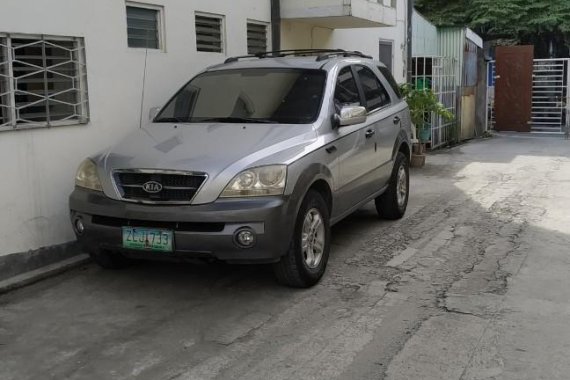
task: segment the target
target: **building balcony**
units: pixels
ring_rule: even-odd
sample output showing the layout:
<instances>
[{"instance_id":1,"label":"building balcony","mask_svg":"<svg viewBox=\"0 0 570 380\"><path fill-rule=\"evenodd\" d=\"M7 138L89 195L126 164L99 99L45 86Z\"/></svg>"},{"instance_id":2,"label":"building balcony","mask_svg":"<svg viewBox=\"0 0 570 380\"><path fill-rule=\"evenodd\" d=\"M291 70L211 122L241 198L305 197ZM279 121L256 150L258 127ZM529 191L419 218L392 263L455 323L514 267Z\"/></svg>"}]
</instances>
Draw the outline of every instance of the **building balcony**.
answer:
<instances>
[{"instance_id":1,"label":"building balcony","mask_svg":"<svg viewBox=\"0 0 570 380\"><path fill-rule=\"evenodd\" d=\"M396 25L396 8L391 5L397 2L390 0L281 0L281 16L283 20L304 22L320 27L332 29L364 28L377 27L388 27Z\"/></svg>"}]
</instances>

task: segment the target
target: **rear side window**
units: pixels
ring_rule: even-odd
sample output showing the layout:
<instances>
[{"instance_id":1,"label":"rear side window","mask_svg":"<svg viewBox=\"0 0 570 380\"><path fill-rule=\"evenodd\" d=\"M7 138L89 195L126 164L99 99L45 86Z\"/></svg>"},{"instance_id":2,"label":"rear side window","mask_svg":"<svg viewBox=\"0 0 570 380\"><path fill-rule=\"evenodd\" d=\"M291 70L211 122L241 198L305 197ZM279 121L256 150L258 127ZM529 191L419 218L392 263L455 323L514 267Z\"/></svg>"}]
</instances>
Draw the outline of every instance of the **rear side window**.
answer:
<instances>
[{"instance_id":1,"label":"rear side window","mask_svg":"<svg viewBox=\"0 0 570 380\"><path fill-rule=\"evenodd\" d=\"M357 84L350 66L348 66L342 69L341 69L338 75L335 89L334 102L338 112L342 106L349 105L361 105L360 96L358 90Z\"/></svg>"},{"instance_id":2,"label":"rear side window","mask_svg":"<svg viewBox=\"0 0 570 380\"><path fill-rule=\"evenodd\" d=\"M398 99L401 99L402 97L399 86L388 68L380 66L377 66L379 70L388 82L389 84L392 88Z\"/></svg>"},{"instance_id":3,"label":"rear side window","mask_svg":"<svg viewBox=\"0 0 570 380\"><path fill-rule=\"evenodd\" d=\"M366 103L366 110L371 111L389 105L391 101L389 96L386 90L374 72L368 68L359 65L356 69L363 89Z\"/></svg>"}]
</instances>

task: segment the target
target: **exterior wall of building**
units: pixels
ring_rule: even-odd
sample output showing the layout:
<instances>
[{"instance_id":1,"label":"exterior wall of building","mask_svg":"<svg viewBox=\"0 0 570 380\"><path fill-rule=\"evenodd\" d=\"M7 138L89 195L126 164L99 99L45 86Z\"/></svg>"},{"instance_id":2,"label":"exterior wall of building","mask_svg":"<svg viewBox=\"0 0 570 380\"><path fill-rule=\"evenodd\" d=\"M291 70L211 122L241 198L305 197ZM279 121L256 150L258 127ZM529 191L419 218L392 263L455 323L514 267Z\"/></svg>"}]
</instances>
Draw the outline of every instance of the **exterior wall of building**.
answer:
<instances>
[{"instance_id":1,"label":"exterior wall of building","mask_svg":"<svg viewBox=\"0 0 570 380\"><path fill-rule=\"evenodd\" d=\"M356 50L371 56L375 59L379 59L379 41L389 41L393 43L393 73L397 82L404 83L406 76L406 50L407 0L397 0L396 9L396 26L387 27L341 29L328 29L302 22L282 21L282 48L312 48Z\"/></svg>"},{"instance_id":2,"label":"exterior wall of building","mask_svg":"<svg viewBox=\"0 0 570 380\"><path fill-rule=\"evenodd\" d=\"M16 33L61 36L83 37L85 42L90 120L88 124L0 132L0 177L2 181L2 196L0 200L0 255L26 251L69 241L74 238L68 218L67 198L72 189L76 169L82 159L114 143L138 127L145 56L145 50L127 47L126 2L114 0L57 0L45 1L23 0L3 0L0 15L0 33ZM206 66L221 62L228 56L247 54L246 24L249 19L270 23L270 2L266 0L240 0L239 6L228 0L153 0L138 3L162 6L164 50L148 50L145 100L142 115L143 122L147 122L150 108L164 103L187 80ZM225 53L197 52L194 22L195 11L211 13L224 16L225 34Z\"/></svg>"},{"instance_id":3,"label":"exterior wall of building","mask_svg":"<svg viewBox=\"0 0 570 380\"><path fill-rule=\"evenodd\" d=\"M333 31L333 29L319 27L305 22L282 20L281 23L281 49L310 49L329 48L331 45L331 38Z\"/></svg>"},{"instance_id":4,"label":"exterior wall of building","mask_svg":"<svg viewBox=\"0 0 570 380\"><path fill-rule=\"evenodd\" d=\"M287 20L298 21L316 25L326 28L335 29L346 28L344 29L360 28L382 26L395 26L396 22L396 13L391 0L282 0L280 8L282 18Z\"/></svg>"}]
</instances>

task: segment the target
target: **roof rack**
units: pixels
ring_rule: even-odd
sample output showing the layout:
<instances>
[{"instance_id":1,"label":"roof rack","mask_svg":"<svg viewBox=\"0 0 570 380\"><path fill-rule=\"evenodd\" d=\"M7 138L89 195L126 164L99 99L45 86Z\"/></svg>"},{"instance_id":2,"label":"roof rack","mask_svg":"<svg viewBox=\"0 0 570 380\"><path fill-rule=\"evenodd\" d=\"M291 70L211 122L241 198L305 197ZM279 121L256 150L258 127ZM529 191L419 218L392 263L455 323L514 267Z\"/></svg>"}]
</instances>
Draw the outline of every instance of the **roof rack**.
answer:
<instances>
[{"instance_id":1,"label":"roof rack","mask_svg":"<svg viewBox=\"0 0 570 380\"><path fill-rule=\"evenodd\" d=\"M290 56L317 56L316 60L321 61L339 56L348 57L352 56L370 59L373 58L358 51L348 51L340 49L289 49L287 50L281 50L265 52L248 55L232 57L227 58L224 63L230 63L239 61L240 59L253 58L263 59L264 58L274 58Z\"/></svg>"}]
</instances>

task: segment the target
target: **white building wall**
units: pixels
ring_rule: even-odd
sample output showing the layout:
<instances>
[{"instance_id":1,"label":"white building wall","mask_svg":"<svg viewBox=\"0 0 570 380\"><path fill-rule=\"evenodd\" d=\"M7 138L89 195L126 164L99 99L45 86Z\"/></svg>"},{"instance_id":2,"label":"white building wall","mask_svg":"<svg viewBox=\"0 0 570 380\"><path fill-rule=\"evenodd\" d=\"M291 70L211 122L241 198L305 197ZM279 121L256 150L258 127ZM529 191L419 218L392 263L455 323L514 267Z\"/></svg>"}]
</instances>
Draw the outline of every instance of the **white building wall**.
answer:
<instances>
[{"instance_id":1,"label":"white building wall","mask_svg":"<svg viewBox=\"0 0 570 380\"><path fill-rule=\"evenodd\" d=\"M341 29L328 29L312 25L307 23L286 21L282 21L282 47L286 49L295 47L304 48L338 48L348 50L357 50L369 55L375 59L379 59L379 44L381 40L393 42L393 73L397 82L401 83L405 82L406 74L406 55L407 19L407 0L397 0L396 15L396 26L391 27Z\"/></svg>"},{"instance_id":2,"label":"white building wall","mask_svg":"<svg viewBox=\"0 0 570 380\"><path fill-rule=\"evenodd\" d=\"M125 2L120 0L1 0L0 32L72 36L85 38L90 121L87 125L80 125L5 132L0 132L0 175L2 186L0 203L0 256L66 242L74 239L68 218L67 196L72 192L76 168L82 159L112 144L138 127L145 50L127 47L127 34ZM143 116L143 121L148 121L149 108L163 104L188 79L206 66L221 62L228 56L247 54L246 23L248 19L270 22L270 0L239 0L239 6L232 0L155 0L140 3L164 6L165 51L148 50L147 80ZM222 54L195 52L194 11L225 15L226 52Z\"/></svg>"},{"instance_id":3,"label":"white building wall","mask_svg":"<svg viewBox=\"0 0 570 380\"><path fill-rule=\"evenodd\" d=\"M320 27L304 22L282 20L281 25L281 48L285 50L288 49L311 49L328 48L332 44L331 37L334 30Z\"/></svg>"}]
</instances>

